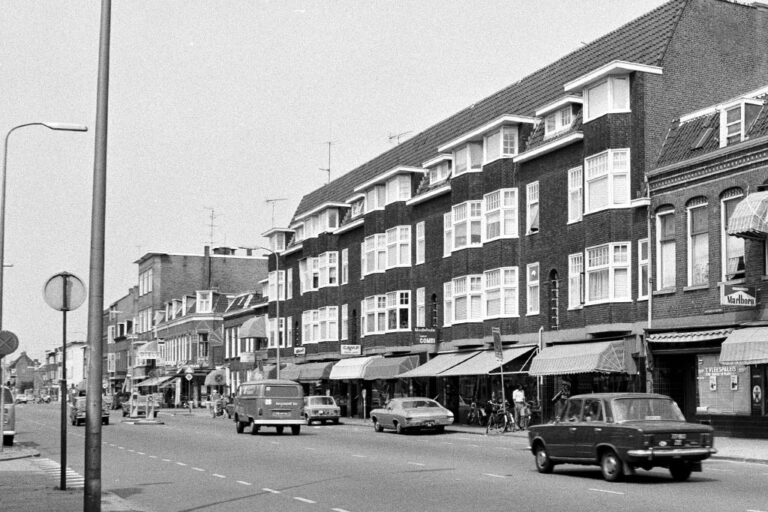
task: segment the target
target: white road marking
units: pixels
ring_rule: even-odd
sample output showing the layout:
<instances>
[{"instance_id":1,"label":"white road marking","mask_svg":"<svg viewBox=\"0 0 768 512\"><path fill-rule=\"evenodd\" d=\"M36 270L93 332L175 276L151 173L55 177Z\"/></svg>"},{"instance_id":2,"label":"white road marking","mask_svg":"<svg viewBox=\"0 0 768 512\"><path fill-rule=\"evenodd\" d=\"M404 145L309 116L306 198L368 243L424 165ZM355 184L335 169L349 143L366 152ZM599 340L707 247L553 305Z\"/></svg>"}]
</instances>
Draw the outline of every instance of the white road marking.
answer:
<instances>
[{"instance_id":1,"label":"white road marking","mask_svg":"<svg viewBox=\"0 0 768 512\"><path fill-rule=\"evenodd\" d=\"M345 509L337 508L332 508L331 510L335 512L350 512L346 510Z\"/></svg>"},{"instance_id":2,"label":"white road marking","mask_svg":"<svg viewBox=\"0 0 768 512\"><path fill-rule=\"evenodd\" d=\"M129 452L131 452L135 453L135 450L131 449L126 450Z\"/></svg>"},{"instance_id":3,"label":"white road marking","mask_svg":"<svg viewBox=\"0 0 768 512\"><path fill-rule=\"evenodd\" d=\"M315 451L317 449L315 448L309 447L305 447L305 450Z\"/></svg>"},{"instance_id":4,"label":"white road marking","mask_svg":"<svg viewBox=\"0 0 768 512\"><path fill-rule=\"evenodd\" d=\"M196 471L202 472L206 471L205 470L201 468L194 467L190 468Z\"/></svg>"},{"instance_id":5,"label":"white road marking","mask_svg":"<svg viewBox=\"0 0 768 512\"><path fill-rule=\"evenodd\" d=\"M453 439L466 441L470 440L470 438L460 437L453 437Z\"/></svg>"},{"instance_id":6,"label":"white road marking","mask_svg":"<svg viewBox=\"0 0 768 512\"><path fill-rule=\"evenodd\" d=\"M176 464L182 466L186 466L187 464L180 462L176 462Z\"/></svg>"},{"instance_id":7,"label":"white road marking","mask_svg":"<svg viewBox=\"0 0 768 512\"><path fill-rule=\"evenodd\" d=\"M155 455L150 455L149 458L157 459L159 457Z\"/></svg>"},{"instance_id":8,"label":"white road marking","mask_svg":"<svg viewBox=\"0 0 768 512\"><path fill-rule=\"evenodd\" d=\"M317 502L304 498L300 497L293 497L293 499L299 501L310 504L316 504Z\"/></svg>"},{"instance_id":9,"label":"white road marking","mask_svg":"<svg viewBox=\"0 0 768 512\"><path fill-rule=\"evenodd\" d=\"M237 480L239 481L235 481L240 484L249 486L253 484L248 482L242 481L241 481Z\"/></svg>"},{"instance_id":10,"label":"white road marking","mask_svg":"<svg viewBox=\"0 0 768 512\"><path fill-rule=\"evenodd\" d=\"M591 488L587 489L590 491L606 493L620 495L624 495L625 493L623 492L613 491L601 489Z\"/></svg>"},{"instance_id":11,"label":"white road marking","mask_svg":"<svg viewBox=\"0 0 768 512\"><path fill-rule=\"evenodd\" d=\"M125 450L125 447L119 446L118 445L118 449L123 450Z\"/></svg>"},{"instance_id":12,"label":"white road marking","mask_svg":"<svg viewBox=\"0 0 768 512\"><path fill-rule=\"evenodd\" d=\"M367 458L367 456L366 455L356 454L351 455L354 457L361 458Z\"/></svg>"},{"instance_id":13,"label":"white road marking","mask_svg":"<svg viewBox=\"0 0 768 512\"><path fill-rule=\"evenodd\" d=\"M274 489L267 488L263 488L262 490L273 494L281 494L281 491L274 490Z\"/></svg>"},{"instance_id":14,"label":"white road marking","mask_svg":"<svg viewBox=\"0 0 768 512\"><path fill-rule=\"evenodd\" d=\"M281 444L279 442L275 441L271 441L271 444L277 445Z\"/></svg>"},{"instance_id":15,"label":"white road marking","mask_svg":"<svg viewBox=\"0 0 768 512\"><path fill-rule=\"evenodd\" d=\"M219 474L214 473L214 474L211 475L218 478L226 478L226 476Z\"/></svg>"},{"instance_id":16,"label":"white road marking","mask_svg":"<svg viewBox=\"0 0 768 512\"><path fill-rule=\"evenodd\" d=\"M135 452L140 455L145 455L145 453L143 452Z\"/></svg>"},{"instance_id":17,"label":"white road marking","mask_svg":"<svg viewBox=\"0 0 768 512\"><path fill-rule=\"evenodd\" d=\"M479 445L473 444L469 444L466 446L473 447L480 447Z\"/></svg>"},{"instance_id":18,"label":"white road marking","mask_svg":"<svg viewBox=\"0 0 768 512\"><path fill-rule=\"evenodd\" d=\"M746 512L765 512L767 511L752 509L747 509Z\"/></svg>"},{"instance_id":19,"label":"white road marking","mask_svg":"<svg viewBox=\"0 0 768 512\"><path fill-rule=\"evenodd\" d=\"M482 473L482 475L497 478L506 478L505 476L496 474L486 473Z\"/></svg>"},{"instance_id":20,"label":"white road marking","mask_svg":"<svg viewBox=\"0 0 768 512\"><path fill-rule=\"evenodd\" d=\"M170 462L170 459L168 459L162 458L164 459L160 459L165 462Z\"/></svg>"},{"instance_id":21,"label":"white road marking","mask_svg":"<svg viewBox=\"0 0 768 512\"><path fill-rule=\"evenodd\" d=\"M407 462L407 464L418 466L425 466L425 464L424 463L412 462Z\"/></svg>"},{"instance_id":22,"label":"white road marking","mask_svg":"<svg viewBox=\"0 0 768 512\"><path fill-rule=\"evenodd\" d=\"M723 472L728 472L732 473L736 471L735 470L727 469L712 468L708 468L708 471Z\"/></svg>"}]
</instances>

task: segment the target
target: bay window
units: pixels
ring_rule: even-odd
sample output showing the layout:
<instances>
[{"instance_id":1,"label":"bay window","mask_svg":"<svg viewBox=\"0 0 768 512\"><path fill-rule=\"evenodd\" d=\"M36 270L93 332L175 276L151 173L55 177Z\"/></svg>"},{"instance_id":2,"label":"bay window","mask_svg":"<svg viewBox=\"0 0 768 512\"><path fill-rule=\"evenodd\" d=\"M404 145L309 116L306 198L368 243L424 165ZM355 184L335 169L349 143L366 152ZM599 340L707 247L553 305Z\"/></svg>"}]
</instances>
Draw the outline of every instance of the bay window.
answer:
<instances>
[{"instance_id":1,"label":"bay window","mask_svg":"<svg viewBox=\"0 0 768 512\"><path fill-rule=\"evenodd\" d=\"M483 202L485 225L484 241L490 241L499 238L509 238L518 237L517 192L517 188L511 189L501 189L485 195Z\"/></svg>"},{"instance_id":2,"label":"bay window","mask_svg":"<svg viewBox=\"0 0 768 512\"><path fill-rule=\"evenodd\" d=\"M590 213L604 209L629 205L630 201L630 154L629 149L610 149L585 159L584 167L586 175L586 212Z\"/></svg>"},{"instance_id":3,"label":"bay window","mask_svg":"<svg viewBox=\"0 0 768 512\"><path fill-rule=\"evenodd\" d=\"M584 121L587 122L608 113L625 112L630 112L629 83L629 76L621 75L623 76L611 76L587 87L584 93Z\"/></svg>"},{"instance_id":4,"label":"bay window","mask_svg":"<svg viewBox=\"0 0 768 512\"><path fill-rule=\"evenodd\" d=\"M527 281L527 315L537 315L540 311L540 285L539 264L537 261L536 263L528 264L526 269Z\"/></svg>"},{"instance_id":5,"label":"bay window","mask_svg":"<svg viewBox=\"0 0 768 512\"><path fill-rule=\"evenodd\" d=\"M482 225L482 201L470 201L453 206L452 210L453 228L453 250L457 250L469 247L477 247L481 245Z\"/></svg>"},{"instance_id":6,"label":"bay window","mask_svg":"<svg viewBox=\"0 0 768 512\"><path fill-rule=\"evenodd\" d=\"M452 323L482 321L482 275L469 275L456 278L452 280L453 286L453 313L454 315Z\"/></svg>"},{"instance_id":7,"label":"bay window","mask_svg":"<svg viewBox=\"0 0 768 512\"><path fill-rule=\"evenodd\" d=\"M387 322L387 331L410 330L410 291L394 291L386 294Z\"/></svg>"},{"instance_id":8,"label":"bay window","mask_svg":"<svg viewBox=\"0 0 768 512\"><path fill-rule=\"evenodd\" d=\"M518 274L517 267L504 267L484 272L484 318L510 317L518 317Z\"/></svg>"},{"instance_id":9,"label":"bay window","mask_svg":"<svg viewBox=\"0 0 768 512\"><path fill-rule=\"evenodd\" d=\"M545 135L544 133L545 138L550 137L566 130L570 127L572 120L572 107L568 105L566 106L546 115L544 121Z\"/></svg>"},{"instance_id":10,"label":"bay window","mask_svg":"<svg viewBox=\"0 0 768 512\"><path fill-rule=\"evenodd\" d=\"M373 186L365 192L365 209L366 213L376 210L383 209L386 203L386 189L385 185L376 185Z\"/></svg>"},{"instance_id":11,"label":"bay window","mask_svg":"<svg viewBox=\"0 0 768 512\"><path fill-rule=\"evenodd\" d=\"M630 245L627 241L586 248L586 287L587 293L586 304L615 301L630 301L631 286L630 281Z\"/></svg>"},{"instance_id":12,"label":"bay window","mask_svg":"<svg viewBox=\"0 0 768 512\"><path fill-rule=\"evenodd\" d=\"M517 126L504 126L484 136L484 155L483 162L488 163L500 158L516 156L517 152Z\"/></svg>"},{"instance_id":13,"label":"bay window","mask_svg":"<svg viewBox=\"0 0 768 512\"><path fill-rule=\"evenodd\" d=\"M483 146L482 142L471 142L456 149L453 154L454 170L454 177L468 172L481 172L483 155Z\"/></svg>"},{"instance_id":14,"label":"bay window","mask_svg":"<svg viewBox=\"0 0 768 512\"><path fill-rule=\"evenodd\" d=\"M388 204L399 201L405 201L411 198L411 176L402 174L389 179L386 184L386 204Z\"/></svg>"}]
</instances>

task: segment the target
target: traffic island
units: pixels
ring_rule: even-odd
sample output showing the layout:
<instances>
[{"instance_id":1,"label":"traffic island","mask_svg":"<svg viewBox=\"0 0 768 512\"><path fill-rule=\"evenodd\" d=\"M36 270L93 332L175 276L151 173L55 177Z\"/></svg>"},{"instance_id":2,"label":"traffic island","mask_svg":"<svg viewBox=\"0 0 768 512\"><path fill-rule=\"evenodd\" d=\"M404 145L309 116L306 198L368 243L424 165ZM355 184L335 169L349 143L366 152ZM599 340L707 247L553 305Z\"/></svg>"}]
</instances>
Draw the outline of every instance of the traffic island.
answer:
<instances>
[{"instance_id":1,"label":"traffic island","mask_svg":"<svg viewBox=\"0 0 768 512\"><path fill-rule=\"evenodd\" d=\"M122 423L128 424L139 425L164 425L163 421L155 419L137 418L128 418L122 420Z\"/></svg>"}]
</instances>

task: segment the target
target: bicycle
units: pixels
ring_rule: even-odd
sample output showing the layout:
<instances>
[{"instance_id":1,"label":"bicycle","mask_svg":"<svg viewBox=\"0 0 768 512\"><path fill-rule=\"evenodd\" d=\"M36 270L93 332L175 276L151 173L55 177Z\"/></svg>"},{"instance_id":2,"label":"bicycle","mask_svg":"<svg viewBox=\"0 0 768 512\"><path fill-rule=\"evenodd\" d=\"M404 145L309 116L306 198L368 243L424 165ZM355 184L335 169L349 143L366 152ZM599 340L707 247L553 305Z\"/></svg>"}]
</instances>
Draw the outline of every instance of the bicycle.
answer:
<instances>
[{"instance_id":1,"label":"bicycle","mask_svg":"<svg viewBox=\"0 0 768 512\"><path fill-rule=\"evenodd\" d=\"M503 408L497 405L493 411L489 416L487 425L486 426L486 434L491 433L502 433L512 429L514 425L514 420L510 412L507 408Z\"/></svg>"},{"instance_id":2,"label":"bicycle","mask_svg":"<svg viewBox=\"0 0 768 512\"><path fill-rule=\"evenodd\" d=\"M470 409L468 413L466 421L468 425L476 424L481 426L484 425L485 412L482 408L478 407L476 402L474 400L471 404Z\"/></svg>"}]
</instances>

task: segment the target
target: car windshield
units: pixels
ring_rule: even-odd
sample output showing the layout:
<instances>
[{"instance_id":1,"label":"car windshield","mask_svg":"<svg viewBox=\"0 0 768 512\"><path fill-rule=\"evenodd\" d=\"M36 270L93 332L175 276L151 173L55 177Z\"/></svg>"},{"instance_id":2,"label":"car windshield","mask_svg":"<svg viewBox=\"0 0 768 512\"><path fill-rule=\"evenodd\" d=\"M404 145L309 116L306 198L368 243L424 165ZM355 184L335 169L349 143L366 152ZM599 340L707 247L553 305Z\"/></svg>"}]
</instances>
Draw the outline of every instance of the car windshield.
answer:
<instances>
[{"instance_id":1,"label":"car windshield","mask_svg":"<svg viewBox=\"0 0 768 512\"><path fill-rule=\"evenodd\" d=\"M638 421L685 421L684 417L677 405L673 400L665 398L621 398L613 400L613 411L615 422Z\"/></svg>"},{"instance_id":2,"label":"car windshield","mask_svg":"<svg viewBox=\"0 0 768 512\"><path fill-rule=\"evenodd\" d=\"M402 406L404 409L427 408L436 408L440 407L438 403L430 400L413 400L407 401L402 402Z\"/></svg>"},{"instance_id":3,"label":"car windshield","mask_svg":"<svg viewBox=\"0 0 768 512\"><path fill-rule=\"evenodd\" d=\"M335 405L332 397L323 396L319 397L311 397L308 404L317 406L322 405L331 405L329 406Z\"/></svg>"}]
</instances>

